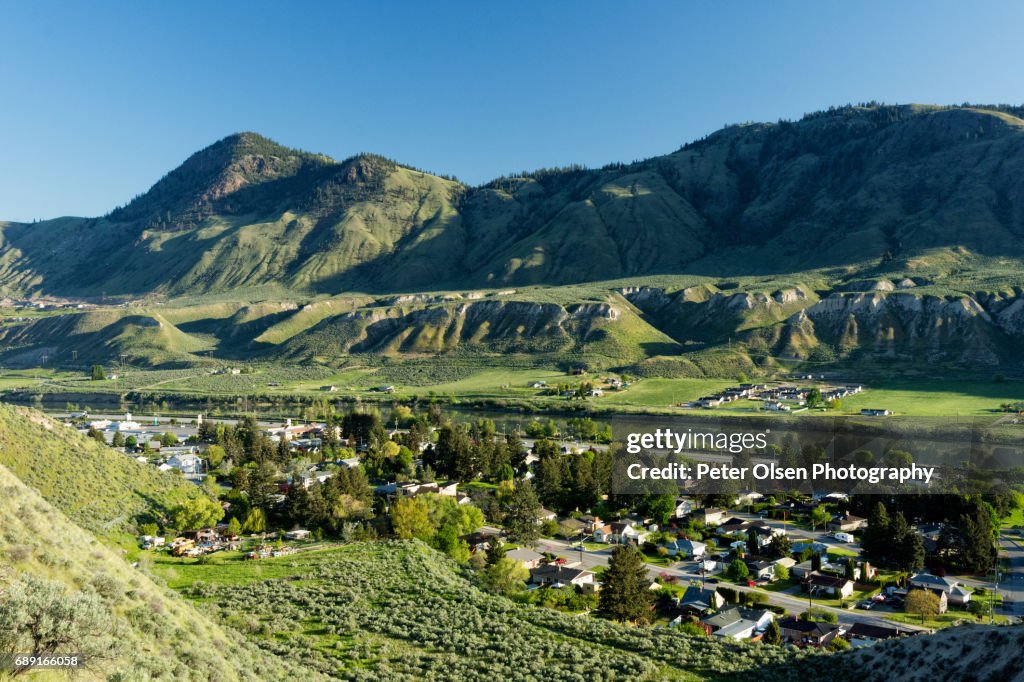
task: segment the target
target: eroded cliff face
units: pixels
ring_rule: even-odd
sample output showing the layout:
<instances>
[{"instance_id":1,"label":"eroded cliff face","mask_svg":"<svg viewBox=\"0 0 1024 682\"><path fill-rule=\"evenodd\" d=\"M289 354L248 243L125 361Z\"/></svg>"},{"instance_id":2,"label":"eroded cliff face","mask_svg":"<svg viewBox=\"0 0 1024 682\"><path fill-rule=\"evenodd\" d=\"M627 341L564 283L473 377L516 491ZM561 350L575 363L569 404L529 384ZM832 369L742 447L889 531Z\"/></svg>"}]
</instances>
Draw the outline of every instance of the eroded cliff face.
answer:
<instances>
[{"instance_id":1,"label":"eroded cliff face","mask_svg":"<svg viewBox=\"0 0 1024 682\"><path fill-rule=\"evenodd\" d=\"M647 315L651 323L679 341L713 341L738 332L783 321L795 312L817 301L816 293L802 287L796 287L763 292L731 292L721 290L713 285L700 285L669 293L660 288L644 287L625 288L619 292Z\"/></svg>"},{"instance_id":2,"label":"eroded cliff face","mask_svg":"<svg viewBox=\"0 0 1024 682\"><path fill-rule=\"evenodd\" d=\"M909 279L894 282L886 280L855 283L820 295L804 286L761 292L731 292L712 285L702 285L671 292L655 287L632 287L619 292L642 311L651 323L681 343L693 342L719 343L729 336L753 349L781 357L829 362L834 359L867 358L891 361L949 363L966 366L989 366L1020 363L1012 349L1024 342L1024 293L1017 291L971 295L944 296L915 292L916 283Z\"/></svg>"},{"instance_id":3,"label":"eroded cliff face","mask_svg":"<svg viewBox=\"0 0 1024 682\"><path fill-rule=\"evenodd\" d=\"M974 297L965 295L947 297L906 292L876 290L871 292L831 294L788 320L786 326L790 331L785 354L805 358L817 342L829 344L842 356L871 356L888 359L991 366L1010 359L1006 355L1011 345L1024 341L1024 299L1015 297L1011 300L991 298L984 304ZM794 343L792 337L799 328L799 343Z\"/></svg>"},{"instance_id":4,"label":"eroded cliff face","mask_svg":"<svg viewBox=\"0 0 1024 682\"><path fill-rule=\"evenodd\" d=\"M292 353L312 350L317 346L332 346L337 353L432 353L450 351L462 346L511 352L543 352L567 349L586 336L594 324L615 323L621 311L609 303L592 302L563 306L558 304L520 301L468 300L441 305L421 306L396 306L351 312L330 318L289 342Z\"/></svg>"}]
</instances>

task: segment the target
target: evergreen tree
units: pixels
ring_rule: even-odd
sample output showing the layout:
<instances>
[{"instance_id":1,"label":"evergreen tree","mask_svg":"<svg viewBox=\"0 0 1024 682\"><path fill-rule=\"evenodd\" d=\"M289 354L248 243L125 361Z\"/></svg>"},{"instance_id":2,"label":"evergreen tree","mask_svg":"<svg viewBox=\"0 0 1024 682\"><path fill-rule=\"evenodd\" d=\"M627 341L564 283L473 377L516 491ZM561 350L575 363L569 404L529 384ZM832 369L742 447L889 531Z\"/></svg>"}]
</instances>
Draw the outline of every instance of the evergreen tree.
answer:
<instances>
[{"instance_id":1,"label":"evergreen tree","mask_svg":"<svg viewBox=\"0 0 1024 682\"><path fill-rule=\"evenodd\" d=\"M758 536L756 531L752 528L748 531L746 541L748 554L752 556L757 555L759 552Z\"/></svg>"},{"instance_id":2,"label":"evergreen tree","mask_svg":"<svg viewBox=\"0 0 1024 682\"><path fill-rule=\"evenodd\" d=\"M504 524L509 538L512 542L523 545L532 546L540 536L540 526L538 522L541 506L535 489L529 481L523 481L518 483L505 503L503 510L505 514Z\"/></svg>"},{"instance_id":3,"label":"evergreen tree","mask_svg":"<svg viewBox=\"0 0 1024 682\"><path fill-rule=\"evenodd\" d=\"M599 609L605 616L621 622L630 621L646 621L650 614L650 607L653 597L648 587L650 582L647 576L646 565L638 549L630 546L619 545L614 549L603 577L602 588L599 594Z\"/></svg>"},{"instance_id":4,"label":"evergreen tree","mask_svg":"<svg viewBox=\"0 0 1024 682\"><path fill-rule=\"evenodd\" d=\"M537 493L544 504L561 509L562 505L558 503L563 493L564 477L562 457L556 444L551 441L538 441L535 446L539 459L536 481Z\"/></svg>"},{"instance_id":5,"label":"evergreen tree","mask_svg":"<svg viewBox=\"0 0 1024 682\"><path fill-rule=\"evenodd\" d=\"M890 549L890 519L885 505L880 501L875 504L869 515L867 527L861 535L862 548L866 554L876 560L883 560L886 556Z\"/></svg>"}]
</instances>

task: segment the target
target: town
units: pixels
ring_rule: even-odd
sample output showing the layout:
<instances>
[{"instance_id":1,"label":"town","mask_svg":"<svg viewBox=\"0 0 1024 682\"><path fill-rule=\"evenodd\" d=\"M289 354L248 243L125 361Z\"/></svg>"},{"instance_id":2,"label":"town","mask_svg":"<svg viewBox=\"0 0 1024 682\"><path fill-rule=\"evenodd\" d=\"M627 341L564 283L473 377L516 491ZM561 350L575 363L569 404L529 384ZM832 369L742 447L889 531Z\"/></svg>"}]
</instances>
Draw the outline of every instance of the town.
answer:
<instances>
[{"instance_id":1,"label":"town","mask_svg":"<svg viewBox=\"0 0 1024 682\"><path fill-rule=\"evenodd\" d=\"M607 447L581 440L577 446L562 446L554 437L501 434L485 419L459 425L433 405L424 412L400 405L386 420L372 408L329 414L317 422L214 421L201 415L181 421L142 419L129 413L118 419L70 413L68 424L145 465L179 474L210 495L171 511L163 523L140 528L140 547L174 561L267 560L355 540L389 537L420 539L472 570L486 589L540 606L650 623L710 637L835 650L918 634L960 622L1018 620L1024 597L1016 562L1000 576L993 573L999 550L1017 556L1016 540L1005 532L996 546L991 535L963 525L963 518L982 518L991 527L1020 504L1019 494L976 499L952 496L946 508L914 506L836 492L769 496L750 490L724 496L616 495L610 486L611 455ZM620 571L629 580L642 582L644 598L623 603ZM604 427L571 420L555 430L594 435Z\"/></svg>"}]
</instances>

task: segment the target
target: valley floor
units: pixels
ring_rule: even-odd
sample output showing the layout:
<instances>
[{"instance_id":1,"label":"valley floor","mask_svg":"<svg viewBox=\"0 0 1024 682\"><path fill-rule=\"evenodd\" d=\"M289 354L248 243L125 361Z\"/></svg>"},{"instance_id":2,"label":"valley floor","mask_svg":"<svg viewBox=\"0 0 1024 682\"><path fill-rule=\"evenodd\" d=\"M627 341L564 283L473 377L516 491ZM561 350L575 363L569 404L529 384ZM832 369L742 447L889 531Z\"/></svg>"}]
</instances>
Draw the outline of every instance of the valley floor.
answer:
<instances>
[{"instance_id":1,"label":"valley floor","mask_svg":"<svg viewBox=\"0 0 1024 682\"><path fill-rule=\"evenodd\" d=\"M441 371L433 360L419 365L414 360L395 366L353 366L340 370L314 365L238 365L239 373L231 373L232 365L213 373L205 368L162 370L127 369L101 381L93 381L83 372L46 369L24 370L0 369L0 392L23 401L38 396L51 403L83 403L116 401L128 393L159 402L220 401L246 400L269 404L314 400L378 402L431 399L470 406L522 409L527 411L672 414L748 416L767 414L759 401L741 400L711 409L686 408L681 405L737 384L736 378L628 378L628 386L619 390L607 387L605 380L613 375L603 373L579 377L554 368L453 363ZM803 416L858 416L862 409L886 409L899 416L987 418L1006 417L1012 405L1024 401L1024 382L1015 379L921 377L864 380L851 372L824 381L795 381L807 386L844 383L865 385L864 392L843 399L837 408L825 410L794 410L787 414ZM601 389L601 395L571 398L557 394L558 386L574 388L586 381Z\"/></svg>"}]
</instances>

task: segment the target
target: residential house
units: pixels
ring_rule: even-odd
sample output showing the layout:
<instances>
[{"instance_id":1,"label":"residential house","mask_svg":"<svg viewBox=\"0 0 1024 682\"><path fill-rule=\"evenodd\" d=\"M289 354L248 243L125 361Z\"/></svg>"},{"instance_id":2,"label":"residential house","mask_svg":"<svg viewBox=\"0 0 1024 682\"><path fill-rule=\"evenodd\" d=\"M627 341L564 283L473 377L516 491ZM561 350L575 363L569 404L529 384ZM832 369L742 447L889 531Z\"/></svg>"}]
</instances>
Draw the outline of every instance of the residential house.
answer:
<instances>
[{"instance_id":1,"label":"residential house","mask_svg":"<svg viewBox=\"0 0 1024 682\"><path fill-rule=\"evenodd\" d=\"M681 556L692 559L699 560L704 556L707 547L706 543L684 539L678 539L661 545L666 548L669 556Z\"/></svg>"},{"instance_id":2,"label":"residential house","mask_svg":"<svg viewBox=\"0 0 1024 682\"><path fill-rule=\"evenodd\" d=\"M695 510L692 514L693 518L704 525L715 526L719 526L725 522L728 514L727 510L710 507Z\"/></svg>"},{"instance_id":3,"label":"residential house","mask_svg":"<svg viewBox=\"0 0 1024 682\"><path fill-rule=\"evenodd\" d=\"M475 553L479 551L487 551L496 543L500 544L500 539L493 534L481 532L475 532L460 537L460 539L466 542L471 552Z\"/></svg>"},{"instance_id":4,"label":"residential house","mask_svg":"<svg viewBox=\"0 0 1024 682\"><path fill-rule=\"evenodd\" d=\"M812 560L808 559L808 560L798 563L790 567L790 574L793 579L802 579L804 578L814 571Z\"/></svg>"},{"instance_id":5,"label":"residential house","mask_svg":"<svg viewBox=\"0 0 1024 682\"><path fill-rule=\"evenodd\" d=\"M812 595L827 595L839 599L847 598L851 596L854 590L854 585L853 581L845 578L823 574L816 572L811 572L803 578L803 585L804 591Z\"/></svg>"},{"instance_id":6,"label":"residential house","mask_svg":"<svg viewBox=\"0 0 1024 682\"><path fill-rule=\"evenodd\" d=\"M824 557L827 556L828 549L828 545L820 542L815 542L798 542L793 544L792 547L793 554L798 555L803 553L807 549L811 549L812 552Z\"/></svg>"},{"instance_id":7,"label":"residential house","mask_svg":"<svg viewBox=\"0 0 1024 682\"><path fill-rule=\"evenodd\" d=\"M674 517L677 518L682 518L688 516L694 509L694 501L688 497L681 497L676 500L675 504Z\"/></svg>"},{"instance_id":8,"label":"residential house","mask_svg":"<svg viewBox=\"0 0 1024 682\"><path fill-rule=\"evenodd\" d=\"M821 622L809 622L790 617L779 620L781 636L784 640L799 646L821 647L826 645L839 635L840 631L839 626Z\"/></svg>"},{"instance_id":9,"label":"residential house","mask_svg":"<svg viewBox=\"0 0 1024 682\"><path fill-rule=\"evenodd\" d=\"M170 468L180 471L186 478L201 478L205 472L205 465L203 460L195 454L180 454L172 456L166 460L166 465Z\"/></svg>"},{"instance_id":10,"label":"residential house","mask_svg":"<svg viewBox=\"0 0 1024 682\"><path fill-rule=\"evenodd\" d=\"M697 615L704 615L709 611L721 609L725 603L724 597L718 593L716 587L703 587L691 585L678 600L677 607L686 614Z\"/></svg>"},{"instance_id":11,"label":"residential house","mask_svg":"<svg viewBox=\"0 0 1024 682\"><path fill-rule=\"evenodd\" d=\"M605 525L605 524L599 517L588 514L586 515L580 516L578 520L584 525L584 531L589 534L594 533L596 529Z\"/></svg>"},{"instance_id":12,"label":"residential house","mask_svg":"<svg viewBox=\"0 0 1024 682\"><path fill-rule=\"evenodd\" d=\"M871 644L878 641L911 635L915 633L913 631L899 628L866 623L858 621L851 626L846 632L846 637L853 647L857 647Z\"/></svg>"},{"instance_id":13,"label":"residential house","mask_svg":"<svg viewBox=\"0 0 1024 682\"><path fill-rule=\"evenodd\" d=\"M743 491L738 494L734 504L738 506L745 506L759 503L764 498L764 494L754 491Z\"/></svg>"},{"instance_id":14,"label":"residential house","mask_svg":"<svg viewBox=\"0 0 1024 682\"><path fill-rule=\"evenodd\" d=\"M586 533L585 524L577 519L567 518L561 520L558 525L558 536L566 538L577 538Z\"/></svg>"},{"instance_id":15,"label":"residential house","mask_svg":"<svg viewBox=\"0 0 1024 682\"><path fill-rule=\"evenodd\" d=\"M847 512L842 514L836 515L828 525L829 529L835 531L848 532L853 532L861 529L867 526L867 519L850 514Z\"/></svg>"},{"instance_id":16,"label":"residential house","mask_svg":"<svg viewBox=\"0 0 1024 682\"><path fill-rule=\"evenodd\" d=\"M543 558L541 554L527 548L519 548L505 552L505 558L508 558L521 564L524 568L531 569L537 568L540 564L541 559Z\"/></svg>"},{"instance_id":17,"label":"residential house","mask_svg":"<svg viewBox=\"0 0 1024 682\"><path fill-rule=\"evenodd\" d=\"M295 529L285 532L284 538L288 540L306 540L311 536L311 532L306 529Z\"/></svg>"},{"instance_id":18,"label":"residential house","mask_svg":"<svg viewBox=\"0 0 1024 682\"><path fill-rule=\"evenodd\" d=\"M619 544L632 544L639 545L646 541L649 533L641 528L638 528L626 522L612 524L613 534Z\"/></svg>"},{"instance_id":19,"label":"residential house","mask_svg":"<svg viewBox=\"0 0 1024 682\"><path fill-rule=\"evenodd\" d=\"M877 569L868 562L860 561L854 561L853 580L866 582L877 575ZM835 562L822 562L820 571L845 576L847 568L846 559Z\"/></svg>"},{"instance_id":20,"label":"residential house","mask_svg":"<svg viewBox=\"0 0 1024 682\"><path fill-rule=\"evenodd\" d=\"M587 585L593 587L595 582L593 573L584 569L567 567L562 565L550 564L530 569L530 584L559 588L571 585L583 588Z\"/></svg>"},{"instance_id":21,"label":"residential house","mask_svg":"<svg viewBox=\"0 0 1024 682\"><path fill-rule=\"evenodd\" d=\"M440 495L453 497L457 495L458 489L458 481L450 480L437 484L437 488L435 492Z\"/></svg>"},{"instance_id":22,"label":"residential house","mask_svg":"<svg viewBox=\"0 0 1024 682\"><path fill-rule=\"evenodd\" d=\"M926 573L919 573L912 576L908 582L910 588L928 589L934 592L945 594L949 604L957 606L965 606L970 602L971 592L962 586L959 582L955 580Z\"/></svg>"},{"instance_id":23,"label":"residential house","mask_svg":"<svg viewBox=\"0 0 1024 682\"><path fill-rule=\"evenodd\" d=\"M538 514L538 521L542 522L549 520L555 520L558 518L556 513L545 508L541 508Z\"/></svg>"},{"instance_id":24,"label":"residential house","mask_svg":"<svg viewBox=\"0 0 1024 682\"><path fill-rule=\"evenodd\" d=\"M595 542L606 543L612 543L612 529L610 525L600 525L602 526L595 527L592 533L593 539Z\"/></svg>"},{"instance_id":25,"label":"residential house","mask_svg":"<svg viewBox=\"0 0 1024 682\"><path fill-rule=\"evenodd\" d=\"M966 607L969 603L971 598L972 592L964 586L960 585L957 585L952 588L948 594L948 600L949 604L955 606Z\"/></svg>"},{"instance_id":26,"label":"residential house","mask_svg":"<svg viewBox=\"0 0 1024 682\"><path fill-rule=\"evenodd\" d=\"M713 635L733 639L748 639L761 634L768 625L774 618L774 614L770 610L739 607L732 607L701 619L702 623L709 627Z\"/></svg>"},{"instance_id":27,"label":"residential house","mask_svg":"<svg viewBox=\"0 0 1024 682\"><path fill-rule=\"evenodd\" d=\"M748 569L750 577L755 580L774 580L774 575L775 565L773 562L760 560L747 560L745 563Z\"/></svg>"}]
</instances>

